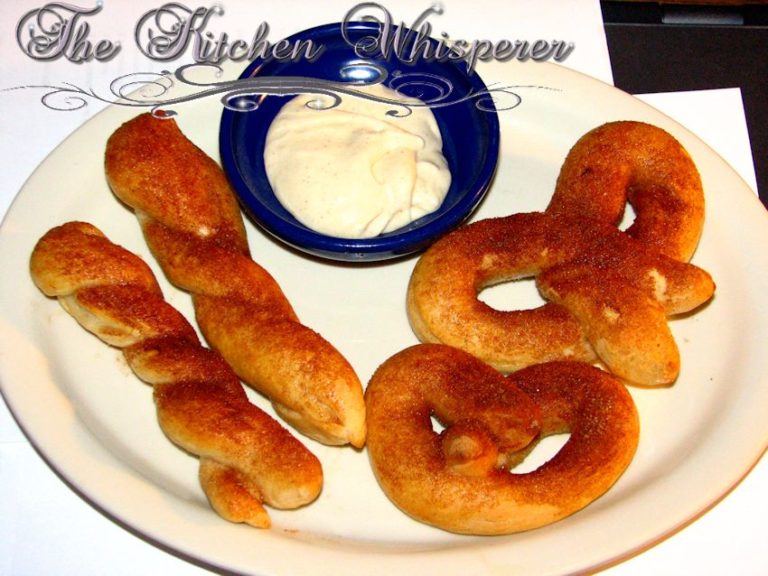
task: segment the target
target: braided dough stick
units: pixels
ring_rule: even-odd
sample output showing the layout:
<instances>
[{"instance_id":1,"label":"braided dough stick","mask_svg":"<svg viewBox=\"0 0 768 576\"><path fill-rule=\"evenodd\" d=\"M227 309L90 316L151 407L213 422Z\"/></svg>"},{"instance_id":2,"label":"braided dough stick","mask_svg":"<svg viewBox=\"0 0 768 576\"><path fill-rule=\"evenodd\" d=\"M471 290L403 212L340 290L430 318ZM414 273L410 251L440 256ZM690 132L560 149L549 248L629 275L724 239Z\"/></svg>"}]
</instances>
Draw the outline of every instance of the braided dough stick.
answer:
<instances>
[{"instance_id":1,"label":"braided dough stick","mask_svg":"<svg viewBox=\"0 0 768 576\"><path fill-rule=\"evenodd\" d=\"M575 362L555 362L532 366L506 377L466 352L440 344L419 344L398 353L383 363L366 388L369 433L367 445L372 467L384 492L398 507L417 520L452 532L489 535L511 533L541 527L578 511L606 492L624 472L634 456L640 432L636 407L625 386L613 376L587 364ZM545 435L570 432L570 439L552 459L528 474L509 471ZM433 413L447 428L440 434L432 430L431 417Z\"/></svg>"},{"instance_id":2,"label":"braided dough stick","mask_svg":"<svg viewBox=\"0 0 768 576\"><path fill-rule=\"evenodd\" d=\"M40 239L32 253L30 267L33 280L44 294L58 298L63 307L85 328L110 345L121 348L131 368L140 379L152 385L160 426L172 442L200 457L200 482L213 508L228 521L247 523L256 527L268 527L271 521L261 502L277 508L293 509L309 503L319 496L323 479L320 463L304 446L276 421L249 401L235 374L217 353L202 347L193 328L179 312L165 302L154 275L139 257L112 243L95 227L87 223L71 222L50 230Z\"/></svg>"},{"instance_id":3,"label":"braided dough stick","mask_svg":"<svg viewBox=\"0 0 768 576\"><path fill-rule=\"evenodd\" d=\"M172 119L159 119L144 113L121 126L109 139L106 152L106 174L113 192L135 211L149 246L170 282L193 295L197 321L205 338L228 362L243 381L269 398L280 416L304 434L327 444L350 444L360 448L365 442L365 410L361 383L347 360L329 343L318 334L300 323L284 294L270 274L250 258L243 222L235 197L220 167L184 136Z\"/></svg>"}]
</instances>

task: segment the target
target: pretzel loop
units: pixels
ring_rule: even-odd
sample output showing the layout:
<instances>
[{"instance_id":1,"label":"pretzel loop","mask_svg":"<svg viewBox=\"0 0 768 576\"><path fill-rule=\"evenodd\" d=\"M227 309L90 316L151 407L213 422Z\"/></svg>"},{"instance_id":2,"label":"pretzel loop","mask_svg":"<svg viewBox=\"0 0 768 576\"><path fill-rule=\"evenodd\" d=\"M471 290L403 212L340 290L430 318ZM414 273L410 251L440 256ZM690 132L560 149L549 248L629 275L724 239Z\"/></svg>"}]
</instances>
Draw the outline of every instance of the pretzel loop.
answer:
<instances>
[{"instance_id":1,"label":"pretzel loop","mask_svg":"<svg viewBox=\"0 0 768 576\"><path fill-rule=\"evenodd\" d=\"M635 452L639 433L638 417L633 400L620 380L601 370L579 362L551 362L530 367L506 377L466 352L441 344L420 344L393 355L376 371L366 390L369 433L367 445L372 467L384 492L399 508L418 520L452 532L475 534L504 534L537 528L563 518L583 508L608 490L627 468ZM531 473L509 471L545 435L570 432L567 443L554 457ZM430 414L439 417L443 407L449 406L451 418L440 418L446 429L439 433L431 426Z\"/></svg>"},{"instance_id":2,"label":"pretzel loop","mask_svg":"<svg viewBox=\"0 0 768 576\"><path fill-rule=\"evenodd\" d=\"M685 150L668 133L646 124L621 122L604 125L580 139L564 163L554 196L547 211L482 220L457 229L431 246L417 262L410 280L407 299L409 319L416 335L424 342L440 342L464 349L506 373L537 363L560 359L602 362L610 371L631 383L649 386L672 384L680 371L679 352L666 317L693 311L711 298L716 286L707 272L687 262L698 241L703 221L703 199L699 178ZM538 290L548 303L534 310L498 311L477 299L478 295L487 285L535 276ZM615 227L628 196L638 212L636 223L625 233ZM675 168L683 174L672 177Z\"/></svg>"}]
</instances>

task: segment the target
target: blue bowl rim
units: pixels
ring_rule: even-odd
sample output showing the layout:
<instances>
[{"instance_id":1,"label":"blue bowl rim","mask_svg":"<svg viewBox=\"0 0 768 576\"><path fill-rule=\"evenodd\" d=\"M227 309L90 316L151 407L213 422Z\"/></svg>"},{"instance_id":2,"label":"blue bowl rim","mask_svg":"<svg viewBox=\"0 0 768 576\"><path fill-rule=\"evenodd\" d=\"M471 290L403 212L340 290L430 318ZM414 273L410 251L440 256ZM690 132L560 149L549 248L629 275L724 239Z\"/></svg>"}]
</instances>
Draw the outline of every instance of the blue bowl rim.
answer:
<instances>
[{"instance_id":1,"label":"blue bowl rim","mask_svg":"<svg viewBox=\"0 0 768 576\"><path fill-rule=\"evenodd\" d=\"M500 142L500 130L497 112L491 100L486 109L488 130L487 151L473 191L460 196L449 210L430 221L428 215L412 223L401 231L397 230L371 238L343 238L326 235L310 229L296 220L288 221L276 215L256 198L240 175L240 168L231 144L237 115L250 112L239 112L225 108L222 113L219 137L220 155L224 169L241 203L261 227L283 242L303 252L338 260L385 259L409 254L417 251L459 225L468 218L486 194L497 168ZM329 34L340 34L341 22L335 22L302 30L286 38L290 42L309 38L324 37ZM345 23L351 31L377 31L379 23L360 21ZM487 91L487 86L475 70L468 73L462 72L478 92ZM237 79L250 78L256 69L266 62L260 58L252 61ZM448 61L445 65L460 67L461 62ZM427 220L420 225L420 220Z\"/></svg>"}]
</instances>

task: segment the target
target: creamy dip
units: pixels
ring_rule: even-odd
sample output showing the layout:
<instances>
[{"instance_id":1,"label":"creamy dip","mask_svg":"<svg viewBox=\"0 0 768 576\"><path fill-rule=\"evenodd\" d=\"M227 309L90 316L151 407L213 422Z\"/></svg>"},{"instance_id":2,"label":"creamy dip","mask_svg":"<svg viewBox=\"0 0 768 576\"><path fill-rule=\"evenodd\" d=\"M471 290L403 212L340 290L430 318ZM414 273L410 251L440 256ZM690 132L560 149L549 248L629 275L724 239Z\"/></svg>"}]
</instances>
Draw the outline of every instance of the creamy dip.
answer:
<instances>
[{"instance_id":1,"label":"creamy dip","mask_svg":"<svg viewBox=\"0 0 768 576\"><path fill-rule=\"evenodd\" d=\"M343 94L341 104L330 109L331 97L319 95L300 95L288 102L275 118L267 134L264 155L267 177L278 199L291 214L306 226L323 234L346 238L368 238L397 229L439 208L450 186L451 175L442 152L442 138L433 114L427 107L413 107L410 115L399 117L387 115L389 110L404 111L398 106ZM355 88L374 96L405 102L420 102L414 99L406 99L393 90L380 85Z\"/></svg>"}]
</instances>

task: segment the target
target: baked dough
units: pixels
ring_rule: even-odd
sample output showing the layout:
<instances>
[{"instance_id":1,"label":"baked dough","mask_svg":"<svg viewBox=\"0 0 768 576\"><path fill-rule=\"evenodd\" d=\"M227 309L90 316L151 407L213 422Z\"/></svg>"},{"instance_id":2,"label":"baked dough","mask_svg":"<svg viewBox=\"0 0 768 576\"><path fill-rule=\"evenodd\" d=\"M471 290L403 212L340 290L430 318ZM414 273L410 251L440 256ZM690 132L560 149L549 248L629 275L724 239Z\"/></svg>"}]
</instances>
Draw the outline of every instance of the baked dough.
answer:
<instances>
[{"instance_id":1,"label":"baked dough","mask_svg":"<svg viewBox=\"0 0 768 576\"><path fill-rule=\"evenodd\" d=\"M220 167L183 135L172 118L160 119L145 113L124 124L108 139L105 162L107 178L114 193L133 209L142 227L146 241L170 282L193 295L196 318L204 337L228 362L243 381L269 398L282 418L307 436L328 444L351 444L359 448L365 441L365 410L361 384L352 367L336 348L314 331L300 323L289 302L273 277L250 257L241 214L234 195Z\"/></svg>"},{"instance_id":2,"label":"baked dough","mask_svg":"<svg viewBox=\"0 0 768 576\"><path fill-rule=\"evenodd\" d=\"M200 482L213 508L225 519L263 528L270 526L270 517L261 502L276 508L296 508L314 501L321 491L323 480L321 465L315 456L274 419L249 401L236 375L218 354L200 345L196 332L183 316L166 302L150 269L139 257L112 243L94 226L81 222L71 222L52 229L39 240L32 253L30 267L33 280L45 295L58 298L64 308L85 328L110 345L120 348L133 371L142 380L152 385L160 426L171 441L200 458Z\"/></svg>"},{"instance_id":3,"label":"baked dough","mask_svg":"<svg viewBox=\"0 0 768 576\"><path fill-rule=\"evenodd\" d=\"M507 534L541 527L579 511L607 491L623 473L635 454L639 433L638 417L633 400L624 385L612 375L582 362L553 362L529 367L506 377L466 352L440 344L420 344L398 353L383 363L373 376L366 390L369 432L367 448L379 484L395 505L417 520L452 532L484 535ZM554 457L531 473L517 473L509 470L545 435L570 432L570 438ZM430 417L435 416L446 428L441 432L434 431Z\"/></svg>"},{"instance_id":4,"label":"baked dough","mask_svg":"<svg viewBox=\"0 0 768 576\"><path fill-rule=\"evenodd\" d=\"M604 124L583 135L570 150L561 168L554 193L547 209L549 213L564 213L578 219L593 220L615 225L621 223L627 202L631 204L636 217L626 233L677 260L688 262L696 250L702 231L705 215L705 202L702 184L697 168L686 150L671 134L660 128L646 123L633 121L618 121Z\"/></svg>"},{"instance_id":5,"label":"baked dough","mask_svg":"<svg viewBox=\"0 0 768 576\"><path fill-rule=\"evenodd\" d=\"M675 382L680 370L679 352L666 318L692 311L713 297L715 286L710 274L686 261L698 242L703 220L703 202L698 176L683 148L664 131L645 125L624 122L606 125L581 139L567 159L552 201L546 212L522 213L500 218L481 220L458 229L437 241L420 257L412 273L407 293L407 310L413 330L422 342L439 342L461 348L507 373L529 365L559 359L604 363L610 371L629 382L646 386L667 385ZM534 276L540 293L548 302L532 310L497 311L477 298L482 289L495 284ZM615 222L619 208L623 215L627 194L636 205L644 207L628 232L619 231ZM669 182L672 191L664 194L661 181L649 180L651 170L662 181L669 169L662 160L679 163L682 176ZM626 147L612 156L612 149Z\"/></svg>"}]
</instances>

